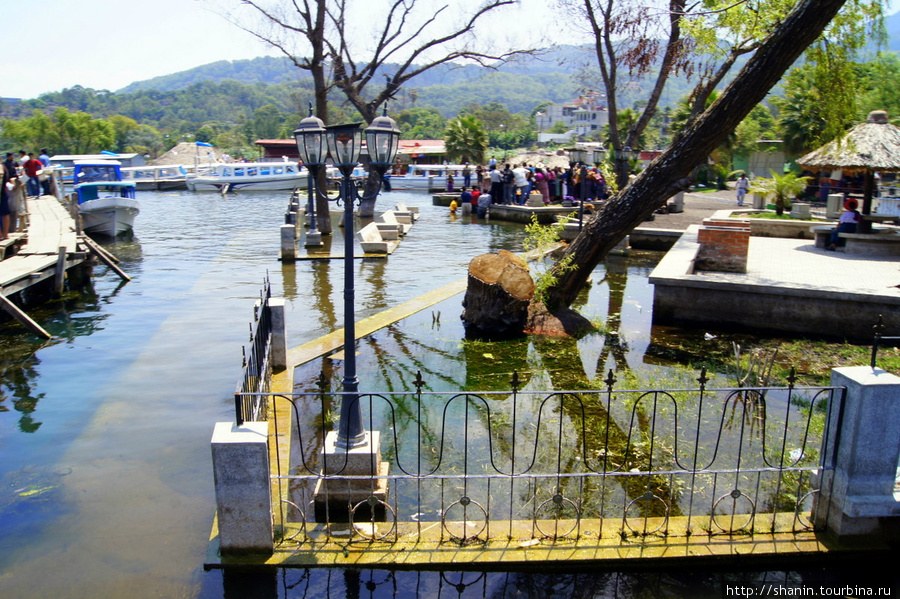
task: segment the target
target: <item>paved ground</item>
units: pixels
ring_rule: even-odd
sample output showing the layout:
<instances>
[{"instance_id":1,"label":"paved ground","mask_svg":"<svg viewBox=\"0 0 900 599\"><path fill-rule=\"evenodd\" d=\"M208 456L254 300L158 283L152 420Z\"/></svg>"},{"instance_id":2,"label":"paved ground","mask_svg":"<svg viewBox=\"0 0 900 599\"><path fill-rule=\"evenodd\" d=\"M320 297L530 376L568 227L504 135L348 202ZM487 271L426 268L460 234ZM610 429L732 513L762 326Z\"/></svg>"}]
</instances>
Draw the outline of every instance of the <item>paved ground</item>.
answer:
<instances>
[{"instance_id":1,"label":"paved ground","mask_svg":"<svg viewBox=\"0 0 900 599\"><path fill-rule=\"evenodd\" d=\"M701 223L703 219L708 217L718 210L736 208L736 196L734 190L725 190L712 193L700 193L694 194L686 193L684 197L684 211L680 213L657 214L653 221L648 221L641 226L656 228L685 229L690 225Z\"/></svg>"}]
</instances>

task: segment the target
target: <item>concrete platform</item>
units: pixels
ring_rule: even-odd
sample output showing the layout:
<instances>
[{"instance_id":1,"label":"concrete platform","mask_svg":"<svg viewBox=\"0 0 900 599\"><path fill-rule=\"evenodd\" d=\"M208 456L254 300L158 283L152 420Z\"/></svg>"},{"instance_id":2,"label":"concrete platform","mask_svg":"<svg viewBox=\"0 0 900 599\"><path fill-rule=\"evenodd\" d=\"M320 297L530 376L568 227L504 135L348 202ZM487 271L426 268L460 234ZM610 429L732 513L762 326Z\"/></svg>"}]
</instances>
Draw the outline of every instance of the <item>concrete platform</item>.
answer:
<instances>
[{"instance_id":1,"label":"concrete platform","mask_svg":"<svg viewBox=\"0 0 900 599\"><path fill-rule=\"evenodd\" d=\"M900 335L900 257L863 255L829 251L816 247L812 240L750 237L747 273L694 272L693 263L698 248L697 237L699 226L690 226L649 276L654 288L653 323L687 325L719 329L767 330L866 343L873 341L873 326L881 314L884 319L886 335Z\"/></svg>"},{"instance_id":2,"label":"concrete platform","mask_svg":"<svg viewBox=\"0 0 900 599\"><path fill-rule=\"evenodd\" d=\"M810 531L791 531L792 516L782 514L773 531L757 531L751 534L711 535L699 531L692 535L685 534L686 518L671 518L668 523L668 534L634 535L620 534L622 519L558 523L559 530L578 530L578 536L556 538L535 535L535 523L531 521L493 522L485 528L485 522L467 522L472 533L480 531L478 538L464 543L449 537L447 530L462 531L461 522L447 522L445 529L440 522L398 523L395 530L390 523L363 524L352 532L349 527L289 524L281 532L281 539L272 555L231 557L219 555L217 527L214 523L204 567L208 569L251 565L277 567L371 567L391 569L523 570L565 568L570 562L593 563L607 567L632 566L721 565L738 563L743 566L781 564L822 563L828 559L843 560L853 555L890 555L887 545L869 545L863 548L842 546ZM554 531L554 522L541 522L541 530ZM663 525L661 519L648 519L648 528Z\"/></svg>"}]
</instances>

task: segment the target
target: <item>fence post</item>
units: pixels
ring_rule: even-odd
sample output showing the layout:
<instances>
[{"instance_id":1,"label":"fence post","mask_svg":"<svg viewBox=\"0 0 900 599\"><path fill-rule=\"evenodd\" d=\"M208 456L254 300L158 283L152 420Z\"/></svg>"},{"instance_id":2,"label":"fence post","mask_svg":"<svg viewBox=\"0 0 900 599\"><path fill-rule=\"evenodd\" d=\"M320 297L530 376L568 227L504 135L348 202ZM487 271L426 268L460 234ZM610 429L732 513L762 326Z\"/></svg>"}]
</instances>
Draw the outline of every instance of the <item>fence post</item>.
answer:
<instances>
[{"instance_id":1,"label":"fence post","mask_svg":"<svg viewBox=\"0 0 900 599\"><path fill-rule=\"evenodd\" d=\"M280 259L284 262L294 262L297 258L296 227L293 225L285 224L280 227L281 245Z\"/></svg>"},{"instance_id":2,"label":"fence post","mask_svg":"<svg viewBox=\"0 0 900 599\"><path fill-rule=\"evenodd\" d=\"M270 312L271 324L271 362L273 369L279 370L287 367L287 344L285 310L285 298L270 298L268 304Z\"/></svg>"},{"instance_id":3,"label":"fence post","mask_svg":"<svg viewBox=\"0 0 900 599\"><path fill-rule=\"evenodd\" d=\"M273 522L268 445L268 422L247 422L240 426L227 422L215 423L211 444L215 484L220 552L224 554L270 554L274 551Z\"/></svg>"},{"instance_id":4,"label":"fence post","mask_svg":"<svg viewBox=\"0 0 900 599\"><path fill-rule=\"evenodd\" d=\"M900 455L900 378L883 370L866 366L836 368L832 370L831 386L845 386L847 390L842 412L838 401L831 401L829 407L829 423L825 435L826 443L833 453L834 470L823 471L821 489L813 510L815 526L825 528L830 534L843 538L883 537L895 524L887 522L887 518L900 516L900 504L893 495Z\"/></svg>"}]
</instances>

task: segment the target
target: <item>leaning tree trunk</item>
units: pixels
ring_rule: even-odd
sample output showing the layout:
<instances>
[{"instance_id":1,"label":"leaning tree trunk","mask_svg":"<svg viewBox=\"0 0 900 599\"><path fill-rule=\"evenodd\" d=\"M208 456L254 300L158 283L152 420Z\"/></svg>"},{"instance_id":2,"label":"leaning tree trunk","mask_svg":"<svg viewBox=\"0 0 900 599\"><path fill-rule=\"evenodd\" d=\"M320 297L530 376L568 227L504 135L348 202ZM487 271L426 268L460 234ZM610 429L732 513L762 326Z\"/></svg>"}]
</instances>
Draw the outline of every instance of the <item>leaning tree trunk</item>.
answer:
<instances>
[{"instance_id":1,"label":"leaning tree trunk","mask_svg":"<svg viewBox=\"0 0 900 599\"><path fill-rule=\"evenodd\" d=\"M548 307L552 310L570 306L594 269L617 244L672 196L690 185L689 174L695 166L705 161L709 155L764 97L808 46L813 43L844 4L846 0L802 0L766 40L719 98L691 125L678 134L670 146L658 157L627 187L621 191L587 222L582 231L569 246L564 255L574 254L573 263L577 268L559 274L555 284L548 291Z\"/></svg>"},{"instance_id":2,"label":"leaning tree trunk","mask_svg":"<svg viewBox=\"0 0 900 599\"><path fill-rule=\"evenodd\" d=\"M523 334L528 315L529 304L534 295L535 289L534 282L523 259L502 249L498 254L482 254L472 259L469 266L467 291L463 301L464 310L461 317L466 331L466 336L471 338L496 339L515 337Z\"/></svg>"}]
</instances>

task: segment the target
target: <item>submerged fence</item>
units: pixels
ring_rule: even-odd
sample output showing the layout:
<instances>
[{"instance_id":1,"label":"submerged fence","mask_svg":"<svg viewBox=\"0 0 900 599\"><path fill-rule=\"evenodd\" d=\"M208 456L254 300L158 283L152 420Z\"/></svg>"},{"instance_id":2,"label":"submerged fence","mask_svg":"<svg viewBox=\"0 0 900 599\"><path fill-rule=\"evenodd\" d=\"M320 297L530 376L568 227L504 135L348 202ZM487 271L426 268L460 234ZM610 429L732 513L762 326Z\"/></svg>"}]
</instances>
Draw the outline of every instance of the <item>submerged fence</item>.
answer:
<instances>
[{"instance_id":1,"label":"submerged fence","mask_svg":"<svg viewBox=\"0 0 900 599\"><path fill-rule=\"evenodd\" d=\"M516 374L507 392L438 393L423 391L428 385L418 375L415 391L404 393L364 393L349 401L360 401L367 431L380 431L380 453L370 454L365 476L350 466L354 458L345 452L323 453L326 432L336 429L335 417L345 394L329 391L323 375L317 393L272 396L263 392L237 393L242 405L265 405L266 401L289 402L293 416L289 474L273 475L284 498L275 514L289 542L305 541L314 526L325 523L324 535L335 533L330 524L347 523L356 539L398 541L402 530L438 535L441 541L476 542L498 537L551 540L611 536L726 534L812 529L808 516L818 494L822 471L833 468L835 448L827 446L822 433L833 414L840 415L844 399L843 388L794 386L792 377L787 387L710 389L704 371L696 389L620 390L611 371L602 390L548 392L523 390ZM825 410L830 403L838 402L838 410Z\"/></svg>"},{"instance_id":2,"label":"submerged fence","mask_svg":"<svg viewBox=\"0 0 900 599\"><path fill-rule=\"evenodd\" d=\"M243 371L235 393L235 419L238 427L246 421L260 421L266 419L266 404L260 395L268 392L272 373L272 354L270 350L272 342L272 319L269 303L271 299L271 284L267 277L254 310L254 320L250 325L250 336L248 346L243 347Z\"/></svg>"}]
</instances>

